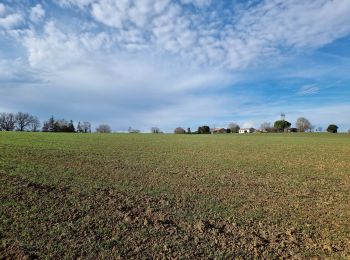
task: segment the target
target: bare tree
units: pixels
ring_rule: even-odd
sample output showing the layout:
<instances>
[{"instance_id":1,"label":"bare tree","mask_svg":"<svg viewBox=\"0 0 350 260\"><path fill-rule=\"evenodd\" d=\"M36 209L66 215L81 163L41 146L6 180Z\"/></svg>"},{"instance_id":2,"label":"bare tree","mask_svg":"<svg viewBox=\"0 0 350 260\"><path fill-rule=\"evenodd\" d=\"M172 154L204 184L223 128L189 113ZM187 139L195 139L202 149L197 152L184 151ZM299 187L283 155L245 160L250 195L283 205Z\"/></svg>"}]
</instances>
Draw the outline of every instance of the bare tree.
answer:
<instances>
[{"instance_id":1,"label":"bare tree","mask_svg":"<svg viewBox=\"0 0 350 260\"><path fill-rule=\"evenodd\" d=\"M158 127L152 127L151 129L151 133L157 134L162 132L161 131Z\"/></svg>"},{"instance_id":2,"label":"bare tree","mask_svg":"<svg viewBox=\"0 0 350 260\"><path fill-rule=\"evenodd\" d=\"M304 132L308 130L312 130L313 128L313 127L309 120L303 117L301 117L297 119L296 124L296 128L297 128L299 132Z\"/></svg>"},{"instance_id":3,"label":"bare tree","mask_svg":"<svg viewBox=\"0 0 350 260\"><path fill-rule=\"evenodd\" d=\"M13 131L15 128L16 122L16 118L14 114L12 113L1 113L0 116L0 127L2 130L9 131Z\"/></svg>"},{"instance_id":4,"label":"bare tree","mask_svg":"<svg viewBox=\"0 0 350 260\"><path fill-rule=\"evenodd\" d=\"M35 132L39 131L39 129L41 125L40 121L37 117L33 116L32 117L32 118L29 124L28 129L31 131Z\"/></svg>"},{"instance_id":5,"label":"bare tree","mask_svg":"<svg viewBox=\"0 0 350 260\"><path fill-rule=\"evenodd\" d=\"M185 129L181 127L177 127L174 131L174 134L185 134L186 133Z\"/></svg>"},{"instance_id":6,"label":"bare tree","mask_svg":"<svg viewBox=\"0 0 350 260\"><path fill-rule=\"evenodd\" d=\"M19 112L15 115L16 125L18 130L20 131L31 130L30 128L32 128L34 122L34 126L37 126L37 123L38 119L30 114L28 113Z\"/></svg>"},{"instance_id":7,"label":"bare tree","mask_svg":"<svg viewBox=\"0 0 350 260\"><path fill-rule=\"evenodd\" d=\"M240 128L240 126L236 123L232 122L228 125L228 129L232 130L231 131L231 133L238 133L238 132Z\"/></svg>"},{"instance_id":8,"label":"bare tree","mask_svg":"<svg viewBox=\"0 0 350 260\"><path fill-rule=\"evenodd\" d=\"M260 130L264 132L269 132L269 131L272 127L271 123L269 122L263 122L260 127Z\"/></svg>"},{"instance_id":9,"label":"bare tree","mask_svg":"<svg viewBox=\"0 0 350 260\"><path fill-rule=\"evenodd\" d=\"M101 133L111 133L111 127L109 125L105 124L101 124L96 128L96 132Z\"/></svg>"},{"instance_id":10,"label":"bare tree","mask_svg":"<svg viewBox=\"0 0 350 260\"><path fill-rule=\"evenodd\" d=\"M91 123L86 121L84 123L83 121L82 128L83 132L86 133L91 133Z\"/></svg>"}]
</instances>

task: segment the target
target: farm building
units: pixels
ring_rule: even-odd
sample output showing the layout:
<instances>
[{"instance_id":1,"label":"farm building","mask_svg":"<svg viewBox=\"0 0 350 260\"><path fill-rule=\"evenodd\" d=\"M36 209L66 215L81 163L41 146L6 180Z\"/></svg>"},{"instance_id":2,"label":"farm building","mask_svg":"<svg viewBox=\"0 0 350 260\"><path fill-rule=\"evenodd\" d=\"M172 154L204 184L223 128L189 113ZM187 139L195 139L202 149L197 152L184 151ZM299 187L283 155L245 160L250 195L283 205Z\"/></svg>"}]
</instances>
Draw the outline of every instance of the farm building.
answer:
<instances>
[{"instance_id":1,"label":"farm building","mask_svg":"<svg viewBox=\"0 0 350 260\"><path fill-rule=\"evenodd\" d=\"M253 128L242 128L238 130L240 131L239 132L240 134L245 133L254 133L255 131L255 129Z\"/></svg>"},{"instance_id":2,"label":"farm building","mask_svg":"<svg viewBox=\"0 0 350 260\"><path fill-rule=\"evenodd\" d=\"M215 128L211 129L211 132L214 134L219 134L226 133L226 129L224 128Z\"/></svg>"}]
</instances>

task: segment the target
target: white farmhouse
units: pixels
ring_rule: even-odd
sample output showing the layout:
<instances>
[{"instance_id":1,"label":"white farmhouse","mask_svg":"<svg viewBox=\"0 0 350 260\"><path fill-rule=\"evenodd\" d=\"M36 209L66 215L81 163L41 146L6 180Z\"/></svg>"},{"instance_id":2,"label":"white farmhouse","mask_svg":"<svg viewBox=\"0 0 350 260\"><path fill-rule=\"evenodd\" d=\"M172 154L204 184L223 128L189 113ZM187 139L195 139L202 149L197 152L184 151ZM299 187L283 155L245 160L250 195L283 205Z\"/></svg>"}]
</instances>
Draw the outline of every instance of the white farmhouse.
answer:
<instances>
[{"instance_id":1,"label":"white farmhouse","mask_svg":"<svg viewBox=\"0 0 350 260\"><path fill-rule=\"evenodd\" d=\"M248 133L254 133L255 131L255 129L253 128L242 128L240 129L239 130L240 135L241 134Z\"/></svg>"}]
</instances>

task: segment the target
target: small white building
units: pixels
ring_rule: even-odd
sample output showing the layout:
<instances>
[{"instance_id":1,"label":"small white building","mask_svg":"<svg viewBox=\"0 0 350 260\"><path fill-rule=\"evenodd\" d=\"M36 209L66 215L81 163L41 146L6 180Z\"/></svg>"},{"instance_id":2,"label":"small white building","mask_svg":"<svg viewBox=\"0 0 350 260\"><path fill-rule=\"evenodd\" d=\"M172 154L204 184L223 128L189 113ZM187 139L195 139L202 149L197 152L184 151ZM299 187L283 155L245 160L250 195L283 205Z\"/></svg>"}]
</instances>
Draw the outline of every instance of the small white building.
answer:
<instances>
[{"instance_id":1,"label":"small white building","mask_svg":"<svg viewBox=\"0 0 350 260\"><path fill-rule=\"evenodd\" d=\"M255 129L253 128L242 128L240 129L239 130L240 135L241 134L248 133L254 133L255 131Z\"/></svg>"}]
</instances>

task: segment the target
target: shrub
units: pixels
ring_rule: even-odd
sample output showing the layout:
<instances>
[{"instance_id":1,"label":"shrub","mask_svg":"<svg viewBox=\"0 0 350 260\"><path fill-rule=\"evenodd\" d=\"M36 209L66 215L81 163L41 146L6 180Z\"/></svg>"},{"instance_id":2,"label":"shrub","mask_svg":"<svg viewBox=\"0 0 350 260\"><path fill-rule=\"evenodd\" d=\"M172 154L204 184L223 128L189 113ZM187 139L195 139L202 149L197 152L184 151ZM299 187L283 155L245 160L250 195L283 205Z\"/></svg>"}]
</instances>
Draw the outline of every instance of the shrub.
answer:
<instances>
[{"instance_id":1,"label":"shrub","mask_svg":"<svg viewBox=\"0 0 350 260\"><path fill-rule=\"evenodd\" d=\"M211 133L210 130L209 126L201 126L199 127L198 128L198 134L209 134Z\"/></svg>"},{"instance_id":2,"label":"shrub","mask_svg":"<svg viewBox=\"0 0 350 260\"><path fill-rule=\"evenodd\" d=\"M327 128L327 132L333 133L337 133L338 127L338 126L334 124L330 124Z\"/></svg>"}]
</instances>

